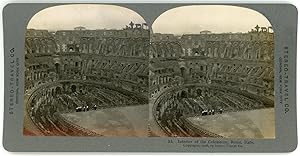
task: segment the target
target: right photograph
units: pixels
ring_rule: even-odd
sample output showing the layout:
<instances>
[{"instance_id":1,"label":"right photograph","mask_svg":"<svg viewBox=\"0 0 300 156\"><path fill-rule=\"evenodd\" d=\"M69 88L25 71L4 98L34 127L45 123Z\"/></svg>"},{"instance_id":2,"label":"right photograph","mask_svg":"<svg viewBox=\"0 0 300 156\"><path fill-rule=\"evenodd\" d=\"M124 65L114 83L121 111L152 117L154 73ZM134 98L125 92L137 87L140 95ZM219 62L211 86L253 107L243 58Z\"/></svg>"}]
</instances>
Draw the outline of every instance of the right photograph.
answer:
<instances>
[{"instance_id":1,"label":"right photograph","mask_svg":"<svg viewBox=\"0 0 300 156\"><path fill-rule=\"evenodd\" d=\"M196 137L231 138L275 139L274 80L274 33L271 24L263 14L248 8L225 5L191 5L170 9L159 16L152 24L151 43L149 53L149 82L150 106L149 131L149 136L158 137Z\"/></svg>"}]
</instances>

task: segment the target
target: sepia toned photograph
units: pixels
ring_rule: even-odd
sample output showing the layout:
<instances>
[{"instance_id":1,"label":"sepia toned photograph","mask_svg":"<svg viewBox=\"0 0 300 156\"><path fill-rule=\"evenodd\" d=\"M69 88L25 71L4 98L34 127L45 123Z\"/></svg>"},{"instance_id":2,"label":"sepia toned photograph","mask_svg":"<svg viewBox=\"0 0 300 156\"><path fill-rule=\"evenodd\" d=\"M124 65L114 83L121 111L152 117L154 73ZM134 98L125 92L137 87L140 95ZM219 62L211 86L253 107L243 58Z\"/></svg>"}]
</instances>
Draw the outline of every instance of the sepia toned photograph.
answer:
<instances>
[{"instance_id":1,"label":"sepia toned photograph","mask_svg":"<svg viewBox=\"0 0 300 156\"><path fill-rule=\"evenodd\" d=\"M141 15L134 11L127 8L114 5L84 4L72 4L55 6L44 9L35 14L29 22L26 29L25 46L25 62L24 123L23 134L27 136L93 136L116 137L183 137L275 139L274 76L274 33L271 24L265 16L258 12L247 8L225 5L192 5L173 8L160 14L151 25L147 24Z\"/></svg>"},{"instance_id":2,"label":"sepia toned photograph","mask_svg":"<svg viewBox=\"0 0 300 156\"><path fill-rule=\"evenodd\" d=\"M297 147L297 108L296 84L297 58L298 7L290 3L234 3L177 2L167 3L161 2L133 3L113 2L77 3L71 1L64 3L6 3L2 10L3 42L3 112L3 150L10 152L127 152L217 153L274 153L293 152Z\"/></svg>"},{"instance_id":3,"label":"sepia toned photograph","mask_svg":"<svg viewBox=\"0 0 300 156\"><path fill-rule=\"evenodd\" d=\"M149 29L143 18L135 12L127 8L111 5L73 4L75 5L63 5L51 7L40 11L32 17L27 27L25 42L25 109L23 134L30 136L127 136L138 137L147 136L147 128L149 110L148 103L148 67Z\"/></svg>"},{"instance_id":4,"label":"sepia toned photograph","mask_svg":"<svg viewBox=\"0 0 300 156\"><path fill-rule=\"evenodd\" d=\"M149 106L150 115L149 123L153 136L184 137L242 138L270 139L275 138L274 86L274 35L271 24L263 15L256 11L241 7L218 5L191 5L170 9L159 16L152 25L151 42L149 53L149 77L150 81L149 88L150 99Z\"/></svg>"}]
</instances>

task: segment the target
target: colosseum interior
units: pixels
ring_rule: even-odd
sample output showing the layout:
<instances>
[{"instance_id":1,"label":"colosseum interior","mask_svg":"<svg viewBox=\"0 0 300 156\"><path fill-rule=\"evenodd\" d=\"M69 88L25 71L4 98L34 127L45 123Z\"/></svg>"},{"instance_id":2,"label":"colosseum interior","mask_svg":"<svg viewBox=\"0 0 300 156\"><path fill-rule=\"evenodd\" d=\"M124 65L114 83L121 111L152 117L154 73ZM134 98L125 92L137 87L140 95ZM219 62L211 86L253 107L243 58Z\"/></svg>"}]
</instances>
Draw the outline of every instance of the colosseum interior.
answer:
<instances>
[{"instance_id":1,"label":"colosseum interior","mask_svg":"<svg viewBox=\"0 0 300 156\"><path fill-rule=\"evenodd\" d=\"M134 24L131 22L128 27L121 30L86 30L82 27L78 27L73 30L63 30L54 32L50 32L46 30L40 30L28 29L26 33L25 62L26 71L25 72L25 97L26 105L25 130L28 134L37 135L56 135L109 136L113 135L136 136L142 136L146 135L147 127L148 113L148 71L149 30L145 23L141 24ZM133 126L132 121L135 121L134 111L143 113ZM125 119L132 118L131 122Z\"/></svg>"},{"instance_id":2,"label":"colosseum interior","mask_svg":"<svg viewBox=\"0 0 300 156\"><path fill-rule=\"evenodd\" d=\"M149 76L150 82L149 87L151 115L149 120L150 124L155 126L156 135L164 135L178 137L214 137L237 138L274 138L275 134L274 127L274 65L273 61L274 57L274 34L271 27L260 27L258 25L247 33L212 33L208 31L204 31L199 34L185 34L181 36L176 36L172 34L154 34L151 39L151 44L149 52L150 63L149 67L150 71Z\"/></svg>"},{"instance_id":3,"label":"colosseum interior","mask_svg":"<svg viewBox=\"0 0 300 156\"><path fill-rule=\"evenodd\" d=\"M54 30L28 28L26 32L25 45L25 54L24 125L23 134L34 136L119 136L142 137L203 137L226 138L275 138L274 79L274 34L271 26L254 24L251 30L242 33L238 32L219 33L205 30L195 33L178 34L154 32L146 23L135 23L129 19L128 24L119 29L91 29L81 26L70 29Z\"/></svg>"}]
</instances>

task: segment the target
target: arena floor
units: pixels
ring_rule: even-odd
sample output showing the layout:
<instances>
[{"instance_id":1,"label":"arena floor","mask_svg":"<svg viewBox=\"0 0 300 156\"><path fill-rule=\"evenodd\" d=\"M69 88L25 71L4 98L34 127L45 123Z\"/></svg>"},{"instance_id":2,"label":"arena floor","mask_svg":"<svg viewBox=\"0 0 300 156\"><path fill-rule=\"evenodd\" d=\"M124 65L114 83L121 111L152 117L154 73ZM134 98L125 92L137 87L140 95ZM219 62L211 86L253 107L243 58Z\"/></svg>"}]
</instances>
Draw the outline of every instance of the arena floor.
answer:
<instances>
[{"instance_id":1,"label":"arena floor","mask_svg":"<svg viewBox=\"0 0 300 156\"><path fill-rule=\"evenodd\" d=\"M275 115L274 108L267 109L263 109L247 111L235 112L221 114L211 115L196 117L191 117L187 119L193 123L193 124L201 128L222 136L226 138L264 138L268 139L275 138Z\"/></svg>"},{"instance_id":2,"label":"arena floor","mask_svg":"<svg viewBox=\"0 0 300 156\"><path fill-rule=\"evenodd\" d=\"M63 114L61 115L68 120L80 126L88 129L104 136L126 136L145 137L147 136L148 110L148 105L140 105L138 106L133 106L123 107L93 111L83 112L77 112L73 113Z\"/></svg>"}]
</instances>

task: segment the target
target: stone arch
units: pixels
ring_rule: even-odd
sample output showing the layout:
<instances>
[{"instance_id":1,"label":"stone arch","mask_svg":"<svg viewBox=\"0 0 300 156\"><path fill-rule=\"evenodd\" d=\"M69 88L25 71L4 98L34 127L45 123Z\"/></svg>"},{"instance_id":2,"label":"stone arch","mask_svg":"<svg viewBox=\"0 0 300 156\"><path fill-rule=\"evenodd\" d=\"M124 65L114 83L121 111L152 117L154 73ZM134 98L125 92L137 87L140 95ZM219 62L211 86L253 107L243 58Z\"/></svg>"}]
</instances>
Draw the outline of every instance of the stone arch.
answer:
<instances>
[{"instance_id":1,"label":"stone arch","mask_svg":"<svg viewBox=\"0 0 300 156\"><path fill-rule=\"evenodd\" d=\"M62 94L62 88L59 86L55 88L55 95L57 95Z\"/></svg>"},{"instance_id":2,"label":"stone arch","mask_svg":"<svg viewBox=\"0 0 300 156\"><path fill-rule=\"evenodd\" d=\"M196 91L197 95L200 96L202 95L202 90L199 88L197 88Z\"/></svg>"},{"instance_id":3,"label":"stone arch","mask_svg":"<svg viewBox=\"0 0 300 156\"><path fill-rule=\"evenodd\" d=\"M71 90L72 92L76 92L77 88L76 85L72 84L74 85L71 85Z\"/></svg>"},{"instance_id":4,"label":"stone arch","mask_svg":"<svg viewBox=\"0 0 300 156\"><path fill-rule=\"evenodd\" d=\"M182 77L185 78L186 76L186 69L183 65L181 68L180 66L180 72Z\"/></svg>"},{"instance_id":5,"label":"stone arch","mask_svg":"<svg viewBox=\"0 0 300 156\"><path fill-rule=\"evenodd\" d=\"M55 72L58 74L60 74L61 67L60 63L55 63Z\"/></svg>"},{"instance_id":6,"label":"stone arch","mask_svg":"<svg viewBox=\"0 0 300 156\"><path fill-rule=\"evenodd\" d=\"M183 98L187 98L188 97L188 93L184 90L182 91L181 92L180 97Z\"/></svg>"}]
</instances>

